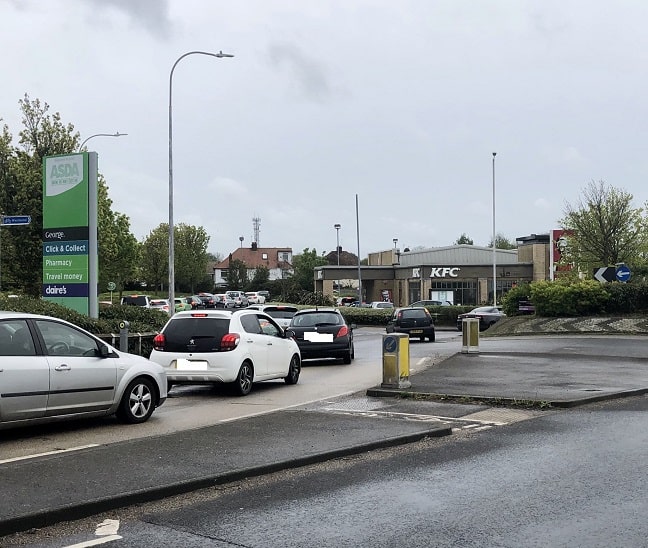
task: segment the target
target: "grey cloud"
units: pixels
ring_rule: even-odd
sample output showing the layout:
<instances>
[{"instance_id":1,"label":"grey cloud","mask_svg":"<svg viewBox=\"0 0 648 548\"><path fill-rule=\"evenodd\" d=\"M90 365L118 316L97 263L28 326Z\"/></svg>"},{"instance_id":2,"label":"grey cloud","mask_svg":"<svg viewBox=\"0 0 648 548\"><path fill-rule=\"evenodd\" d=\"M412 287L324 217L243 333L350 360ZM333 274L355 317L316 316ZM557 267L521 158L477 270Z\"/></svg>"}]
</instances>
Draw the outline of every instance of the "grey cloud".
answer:
<instances>
[{"instance_id":1,"label":"grey cloud","mask_svg":"<svg viewBox=\"0 0 648 548\"><path fill-rule=\"evenodd\" d=\"M132 21L148 30L154 35L161 37L169 37L171 34L171 26L169 18L169 4L167 0L92 0L92 3L100 9L113 8L126 14L130 17Z\"/></svg>"},{"instance_id":2,"label":"grey cloud","mask_svg":"<svg viewBox=\"0 0 648 548\"><path fill-rule=\"evenodd\" d=\"M331 93L331 87L327 79L326 71L324 66L316 60L309 58L294 44L280 43L269 45L269 57L271 62L278 67L287 67L292 73L302 94L307 98L321 101L327 98Z\"/></svg>"}]
</instances>

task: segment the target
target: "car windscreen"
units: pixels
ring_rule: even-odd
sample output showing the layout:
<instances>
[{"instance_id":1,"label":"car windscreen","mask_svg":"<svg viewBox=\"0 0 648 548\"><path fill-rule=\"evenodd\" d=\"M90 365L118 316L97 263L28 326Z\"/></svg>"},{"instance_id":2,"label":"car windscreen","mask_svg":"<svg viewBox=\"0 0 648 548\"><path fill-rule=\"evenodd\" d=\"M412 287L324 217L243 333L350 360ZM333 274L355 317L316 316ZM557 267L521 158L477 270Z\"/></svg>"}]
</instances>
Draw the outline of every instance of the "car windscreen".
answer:
<instances>
[{"instance_id":1,"label":"car windscreen","mask_svg":"<svg viewBox=\"0 0 648 548\"><path fill-rule=\"evenodd\" d=\"M226 318L200 317L178 317L167 324L163 331L165 338L165 351L170 352L214 352L220 350L220 342L223 336L229 332L230 319Z\"/></svg>"}]
</instances>

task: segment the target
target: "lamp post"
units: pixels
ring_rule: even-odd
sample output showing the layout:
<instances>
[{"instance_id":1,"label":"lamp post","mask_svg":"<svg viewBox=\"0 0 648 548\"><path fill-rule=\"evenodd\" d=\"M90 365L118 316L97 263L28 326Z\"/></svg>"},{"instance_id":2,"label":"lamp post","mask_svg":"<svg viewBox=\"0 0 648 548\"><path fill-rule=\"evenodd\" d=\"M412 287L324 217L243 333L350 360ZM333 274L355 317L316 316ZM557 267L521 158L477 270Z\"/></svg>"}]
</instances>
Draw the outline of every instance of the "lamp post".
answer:
<instances>
[{"instance_id":1,"label":"lamp post","mask_svg":"<svg viewBox=\"0 0 648 548\"><path fill-rule=\"evenodd\" d=\"M495 158L497 153L493 151L492 156L492 234L493 256L493 306L495 307L497 302L496 297L496 282L497 278L496 271L496 239L495 216Z\"/></svg>"},{"instance_id":2,"label":"lamp post","mask_svg":"<svg viewBox=\"0 0 648 548\"><path fill-rule=\"evenodd\" d=\"M339 276L340 256L339 235L339 231L341 227L341 225L336 223L333 228L336 230L337 241L337 245L336 249L337 253L338 278L337 282L338 290L338 297L340 294L340 283Z\"/></svg>"},{"instance_id":3,"label":"lamp post","mask_svg":"<svg viewBox=\"0 0 648 548\"><path fill-rule=\"evenodd\" d=\"M224 58L235 57L230 54L224 54L221 50L219 53L215 53L200 51L191 51L182 55L176 60L171 69L169 77L169 93L168 116L168 133L169 141L168 145L169 193L169 221L168 225L169 235L169 258L168 262L169 286L169 314L173 315L175 308L175 295L174 246L174 230L173 207L173 156L172 152L173 148L172 143L172 87L174 70L180 61L186 57L192 55L204 55L219 58Z\"/></svg>"},{"instance_id":4,"label":"lamp post","mask_svg":"<svg viewBox=\"0 0 648 548\"><path fill-rule=\"evenodd\" d=\"M397 248L398 238L393 238L394 248L394 259L396 259L396 263L394 264L398 264L399 263L398 256L398 250Z\"/></svg>"},{"instance_id":5,"label":"lamp post","mask_svg":"<svg viewBox=\"0 0 648 548\"><path fill-rule=\"evenodd\" d=\"M101 133L95 134L90 136L83 141L79 147L78 153L82 151L84 145L91 139L97 137L119 137L128 135L129 134L121 133L117 131L118 132L112 133L114 134Z\"/></svg>"}]
</instances>

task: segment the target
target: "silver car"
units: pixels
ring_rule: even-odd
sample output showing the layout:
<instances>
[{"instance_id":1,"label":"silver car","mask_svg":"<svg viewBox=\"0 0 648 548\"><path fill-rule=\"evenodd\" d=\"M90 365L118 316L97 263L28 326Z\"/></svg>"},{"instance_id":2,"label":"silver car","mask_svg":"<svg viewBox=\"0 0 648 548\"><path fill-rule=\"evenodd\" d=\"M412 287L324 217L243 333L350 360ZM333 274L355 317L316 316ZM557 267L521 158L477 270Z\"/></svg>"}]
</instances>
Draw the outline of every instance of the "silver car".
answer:
<instances>
[{"instance_id":1,"label":"silver car","mask_svg":"<svg viewBox=\"0 0 648 548\"><path fill-rule=\"evenodd\" d=\"M0 429L61 419L115 415L125 423L141 423L149 419L156 407L161 406L167 396L167 379L162 367L140 356L121 352L93 335L70 323L53 317L23 313L0 312Z\"/></svg>"}]
</instances>

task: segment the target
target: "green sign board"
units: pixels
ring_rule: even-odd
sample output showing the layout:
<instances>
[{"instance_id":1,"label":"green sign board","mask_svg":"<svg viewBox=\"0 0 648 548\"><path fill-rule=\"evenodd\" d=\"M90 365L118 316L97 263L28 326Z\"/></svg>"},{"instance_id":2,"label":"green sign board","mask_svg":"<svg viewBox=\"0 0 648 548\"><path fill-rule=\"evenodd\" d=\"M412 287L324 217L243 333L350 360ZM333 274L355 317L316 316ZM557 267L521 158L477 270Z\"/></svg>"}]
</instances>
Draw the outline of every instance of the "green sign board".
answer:
<instances>
[{"instance_id":1,"label":"green sign board","mask_svg":"<svg viewBox=\"0 0 648 548\"><path fill-rule=\"evenodd\" d=\"M43 161L43 276L42 297L94 317L98 317L97 286L97 155L92 152L67 155L45 157Z\"/></svg>"}]
</instances>

